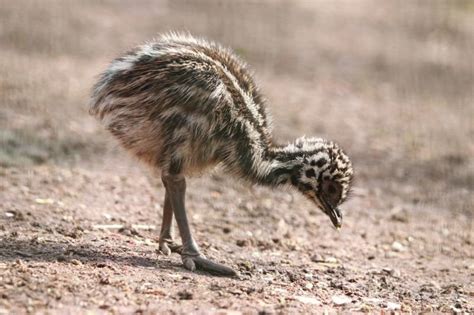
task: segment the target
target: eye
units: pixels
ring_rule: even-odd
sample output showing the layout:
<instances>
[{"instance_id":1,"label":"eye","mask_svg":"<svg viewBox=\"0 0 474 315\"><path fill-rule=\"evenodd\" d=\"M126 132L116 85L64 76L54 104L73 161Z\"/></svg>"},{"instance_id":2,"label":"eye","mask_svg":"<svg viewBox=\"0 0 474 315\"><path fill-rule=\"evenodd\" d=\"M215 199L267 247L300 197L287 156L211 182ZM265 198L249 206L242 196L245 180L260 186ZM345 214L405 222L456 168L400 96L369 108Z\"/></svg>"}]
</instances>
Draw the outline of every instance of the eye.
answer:
<instances>
[{"instance_id":1,"label":"eye","mask_svg":"<svg viewBox=\"0 0 474 315\"><path fill-rule=\"evenodd\" d=\"M342 188L340 184L334 181L330 180L324 180L322 184L322 192L328 201L334 206L338 205L340 201L341 196Z\"/></svg>"},{"instance_id":2,"label":"eye","mask_svg":"<svg viewBox=\"0 0 474 315\"><path fill-rule=\"evenodd\" d=\"M336 193L336 189L334 185L335 184L329 184L328 187L328 193L331 194L331 195Z\"/></svg>"}]
</instances>

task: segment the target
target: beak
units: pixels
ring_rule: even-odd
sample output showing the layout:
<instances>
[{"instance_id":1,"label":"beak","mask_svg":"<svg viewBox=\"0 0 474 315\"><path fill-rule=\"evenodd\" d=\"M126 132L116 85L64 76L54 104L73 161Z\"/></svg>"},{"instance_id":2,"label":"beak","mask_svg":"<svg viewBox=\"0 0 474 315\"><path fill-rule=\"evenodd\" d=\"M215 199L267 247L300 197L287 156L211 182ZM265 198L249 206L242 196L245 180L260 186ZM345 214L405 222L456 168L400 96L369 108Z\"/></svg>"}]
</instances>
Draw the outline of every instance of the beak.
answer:
<instances>
[{"instance_id":1,"label":"beak","mask_svg":"<svg viewBox=\"0 0 474 315\"><path fill-rule=\"evenodd\" d=\"M329 202L328 202L322 197L320 199L324 209L323 209L326 214L330 217L331 221L336 228L337 229L341 228L342 224L342 215L339 209L336 207L331 206Z\"/></svg>"}]
</instances>

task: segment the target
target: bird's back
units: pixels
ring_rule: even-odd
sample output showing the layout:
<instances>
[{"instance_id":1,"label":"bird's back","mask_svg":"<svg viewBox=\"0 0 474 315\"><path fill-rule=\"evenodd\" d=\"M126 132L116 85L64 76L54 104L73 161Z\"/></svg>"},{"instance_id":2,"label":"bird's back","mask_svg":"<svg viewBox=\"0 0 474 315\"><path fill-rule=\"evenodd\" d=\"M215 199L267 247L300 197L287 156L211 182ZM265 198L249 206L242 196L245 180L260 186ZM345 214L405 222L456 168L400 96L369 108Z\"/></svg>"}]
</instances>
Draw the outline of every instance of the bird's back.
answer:
<instances>
[{"instance_id":1,"label":"bird's back","mask_svg":"<svg viewBox=\"0 0 474 315\"><path fill-rule=\"evenodd\" d=\"M271 141L268 119L262 98L245 64L228 50L216 44L188 36L170 34L136 48L113 61L94 87L90 111L94 115L100 118L108 130L119 139L122 144L140 158L153 165L179 172L184 170L201 169L208 164L222 162L231 169L241 173L250 168L257 155L263 155L270 145Z\"/></svg>"}]
</instances>

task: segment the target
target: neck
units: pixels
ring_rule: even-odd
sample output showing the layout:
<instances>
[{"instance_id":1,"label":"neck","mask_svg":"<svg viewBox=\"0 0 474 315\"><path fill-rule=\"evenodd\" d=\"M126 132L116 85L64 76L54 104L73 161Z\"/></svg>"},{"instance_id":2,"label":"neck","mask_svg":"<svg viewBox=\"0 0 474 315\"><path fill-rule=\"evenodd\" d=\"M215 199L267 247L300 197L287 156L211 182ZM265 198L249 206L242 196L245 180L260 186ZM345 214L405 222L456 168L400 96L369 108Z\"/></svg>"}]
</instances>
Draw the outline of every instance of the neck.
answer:
<instances>
[{"instance_id":1,"label":"neck","mask_svg":"<svg viewBox=\"0 0 474 315\"><path fill-rule=\"evenodd\" d=\"M303 153L287 150L285 146L276 146L269 148L267 152L261 159L257 160L253 167L256 171L252 172L252 181L265 186L274 186L290 184L292 175L296 173L302 166L302 161L300 157Z\"/></svg>"}]
</instances>

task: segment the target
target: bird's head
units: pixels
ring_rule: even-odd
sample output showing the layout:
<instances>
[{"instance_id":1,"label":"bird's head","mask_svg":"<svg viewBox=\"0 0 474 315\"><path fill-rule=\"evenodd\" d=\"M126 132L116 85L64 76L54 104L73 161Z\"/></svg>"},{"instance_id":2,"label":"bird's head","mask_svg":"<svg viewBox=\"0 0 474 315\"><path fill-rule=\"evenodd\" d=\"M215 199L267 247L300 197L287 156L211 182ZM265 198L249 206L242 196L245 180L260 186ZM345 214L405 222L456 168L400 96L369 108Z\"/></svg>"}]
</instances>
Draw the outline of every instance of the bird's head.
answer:
<instances>
[{"instance_id":1,"label":"bird's head","mask_svg":"<svg viewBox=\"0 0 474 315\"><path fill-rule=\"evenodd\" d=\"M338 207L342 203L347 199L353 179L353 170L352 165L347 155L335 143L318 138L307 138L303 137L296 140L292 145L298 153L299 166L296 171L292 174L291 183L301 192L318 206L324 213L328 215L336 229L342 227L342 214Z\"/></svg>"}]
</instances>

